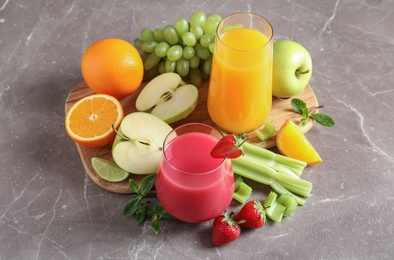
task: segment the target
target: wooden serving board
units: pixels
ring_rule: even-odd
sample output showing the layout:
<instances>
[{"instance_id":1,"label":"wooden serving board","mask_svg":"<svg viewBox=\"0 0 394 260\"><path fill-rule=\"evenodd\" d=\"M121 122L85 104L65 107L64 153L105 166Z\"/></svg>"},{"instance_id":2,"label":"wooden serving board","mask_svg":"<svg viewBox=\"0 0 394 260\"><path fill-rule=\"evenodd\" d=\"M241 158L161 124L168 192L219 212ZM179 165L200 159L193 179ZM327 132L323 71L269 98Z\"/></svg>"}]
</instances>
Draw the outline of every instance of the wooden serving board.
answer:
<instances>
[{"instance_id":1,"label":"wooden serving board","mask_svg":"<svg viewBox=\"0 0 394 260\"><path fill-rule=\"evenodd\" d=\"M91 164L91 157L98 157L113 160L111 153L111 145L99 148L90 148L76 144L81 160L88 175L96 184L105 189L114 193L127 194L132 193L128 184L128 179L122 182L116 183L112 183L105 180L96 174ZM272 109L268 121L272 123L277 131L284 122L289 118L298 124L302 115L295 113L291 106L291 98L287 99L279 99L274 97L272 101ZM206 104L209 81L205 81L199 88L199 101L195 110L186 118L170 125L174 128L182 124L193 122L199 122L214 125L209 116ZM67 98L65 106L66 113L75 102L84 97L95 93L83 82L81 82L72 89ZM120 100L124 110L124 115L137 111L135 107L135 102L139 93L146 84L145 81L135 93ZM308 108L319 106L315 94L308 84L304 90L293 98L300 98L306 103ZM269 140L263 142L252 132L246 133L250 142L265 148L271 148L275 146L275 140L276 134ZM305 133L311 129L314 123L310 118L301 130ZM138 183L146 176L130 174L130 178L132 178Z\"/></svg>"}]
</instances>

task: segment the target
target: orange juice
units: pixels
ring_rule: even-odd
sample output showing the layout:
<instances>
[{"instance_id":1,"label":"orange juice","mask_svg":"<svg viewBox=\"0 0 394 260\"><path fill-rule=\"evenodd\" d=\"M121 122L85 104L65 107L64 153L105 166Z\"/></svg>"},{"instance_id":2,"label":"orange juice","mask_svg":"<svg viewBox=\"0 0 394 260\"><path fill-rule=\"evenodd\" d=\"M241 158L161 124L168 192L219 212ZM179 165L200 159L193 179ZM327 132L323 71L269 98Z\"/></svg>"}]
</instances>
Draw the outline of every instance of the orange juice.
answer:
<instances>
[{"instance_id":1,"label":"orange juice","mask_svg":"<svg viewBox=\"0 0 394 260\"><path fill-rule=\"evenodd\" d=\"M257 128L263 124L270 113L272 101L272 46L271 35L267 36L258 30L253 28L240 28L229 30L216 37L208 95L208 108L209 114L214 123L223 130L233 133L242 133L251 131Z\"/></svg>"}]
</instances>

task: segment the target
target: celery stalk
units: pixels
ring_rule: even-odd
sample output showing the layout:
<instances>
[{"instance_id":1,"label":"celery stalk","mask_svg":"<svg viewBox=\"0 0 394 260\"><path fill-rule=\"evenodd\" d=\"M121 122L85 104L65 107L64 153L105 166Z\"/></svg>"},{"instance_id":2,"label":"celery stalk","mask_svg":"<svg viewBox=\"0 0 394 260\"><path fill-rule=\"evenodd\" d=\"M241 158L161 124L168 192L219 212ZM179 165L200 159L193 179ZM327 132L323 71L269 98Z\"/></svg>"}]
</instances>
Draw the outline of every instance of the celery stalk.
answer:
<instances>
[{"instance_id":1,"label":"celery stalk","mask_svg":"<svg viewBox=\"0 0 394 260\"><path fill-rule=\"evenodd\" d=\"M233 169L235 173L246 178L253 180L266 185L270 185L274 182L278 182L280 184L285 188L291 192L300 195L304 197L308 197L312 189L312 183L305 180L303 180L298 177L293 177L287 174L276 172L273 168L249 159L245 156L242 156L232 160Z\"/></svg>"},{"instance_id":2,"label":"celery stalk","mask_svg":"<svg viewBox=\"0 0 394 260\"><path fill-rule=\"evenodd\" d=\"M243 180L242 176L241 176L234 174L234 190L235 192L238 191L239 188L241 183L243 182Z\"/></svg>"},{"instance_id":3,"label":"celery stalk","mask_svg":"<svg viewBox=\"0 0 394 260\"><path fill-rule=\"evenodd\" d=\"M233 169L236 174L241 176L252 180L262 184L269 185L276 191L281 194L291 194L296 200L299 205L304 205L306 201L295 195L296 194L306 197L309 196L312 189L312 183L301 179L298 177L293 177L287 174L280 173L276 172L273 168L268 166L261 163L257 164L255 160L252 160L246 156L242 156L232 160Z\"/></svg>"},{"instance_id":4,"label":"celery stalk","mask_svg":"<svg viewBox=\"0 0 394 260\"><path fill-rule=\"evenodd\" d=\"M275 180L276 171L271 168L267 166L265 166L254 163L250 160L246 159L246 157L242 156L235 159L232 159L232 163L233 171L237 174L241 176L252 180L266 185L271 185Z\"/></svg>"},{"instance_id":5,"label":"celery stalk","mask_svg":"<svg viewBox=\"0 0 394 260\"><path fill-rule=\"evenodd\" d=\"M264 200L263 207L265 208L266 216L272 220L276 222L280 222L282 220L284 212L285 212L286 208L285 206L277 202L276 198L277 196L277 194L273 192L270 192L270 193L265 201Z\"/></svg>"},{"instance_id":6,"label":"celery stalk","mask_svg":"<svg viewBox=\"0 0 394 260\"><path fill-rule=\"evenodd\" d=\"M272 167L276 167L280 165L279 167L285 167L292 171L297 175L300 176L307 164L305 162L295 159L278 154L253 144L247 142L243 144L244 154L245 157L252 158L264 164Z\"/></svg>"},{"instance_id":7,"label":"celery stalk","mask_svg":"<svg viewBox=\"0 0 394 260\"><path fill-rule=\"evenodd\" d=\"M282 194L276 199L277 203L284 205L286 209L284 213L283 212L283 216L289 216L292 214L293 214L297 207L297 203L295 199L287 194Z\"/></svg>"},{"instance_id":8,"label":"celery stalk","mask_svg":"<svg viewBox=\"0 0 394 260\"><path fill-rule=\"evenodd\" d=\"M244 204L250 197L252 193L252 189L250 186L243 182L241 182L237 191L233 193L233 198L242 204Z\"/></svg>"},{"instance_id":9,"label":"celery stalk","mask_svg":"<svg viewBox=\"0 0 394 260\"><path fill-rule=\"evenodd\" d=\"M277 192L282 195L283 194L288 194L292 196L296 200L298 204L302 206L305 205L305 200L295 195L289 191L281 185L279 183L275 182L271 184L271 188L272 188Z\"/></svg>"},{"instance_id":10,"label":"celery stalk","mask_svg":"<svg viewBox=\"0 0 394 260\"><path fill-rule=\"evenodd\" d=\"M280 184L285 188L290 191L304 197L309 197L310 194L313 186L311 182L297 178L291 177L285 174L277 172L276 177L276 181Z\"/></svg>"},{"instance_id":11,"label":"celery stalk","mask_svg":"<svg viewBox=\"0 0 394 260\"><path fill-rule=\"evenodd\" d=\"M277 197L277 194L273 192L270 192L263 204L263 206L265 209L271 207L272 205L275 201Z\"/></svg>"}]
</instances>

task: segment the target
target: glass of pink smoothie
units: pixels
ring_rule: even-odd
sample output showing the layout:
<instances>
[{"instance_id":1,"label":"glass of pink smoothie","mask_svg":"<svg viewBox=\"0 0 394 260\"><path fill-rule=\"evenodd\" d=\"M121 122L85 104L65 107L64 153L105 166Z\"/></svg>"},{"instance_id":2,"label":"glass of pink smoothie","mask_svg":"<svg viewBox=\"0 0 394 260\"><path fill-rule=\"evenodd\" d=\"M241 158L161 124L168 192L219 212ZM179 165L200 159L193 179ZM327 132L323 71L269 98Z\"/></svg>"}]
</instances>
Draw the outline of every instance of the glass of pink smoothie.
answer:
<instances>
[{"instance_id":1,"label":"glass of pink smoothie","mask_svg":"<svg viewBox=\"0 0 394 260\"><path fill-rule=\"evenodd\" d=\"M155 185L158 199L166 211L177 219L185 222L196 223L207 221L212 219L219 215L228 207L231 202L234 190L234 180L232 167L230 159L219 159L211 157L210 152L219 140L223 136L220 131L208 125L199 123L192 123L183 125L173 130L164 141L163 150L164 155L157 173ZM176 136L174 139L174 132Z\"/></svg>"}]
</instances>

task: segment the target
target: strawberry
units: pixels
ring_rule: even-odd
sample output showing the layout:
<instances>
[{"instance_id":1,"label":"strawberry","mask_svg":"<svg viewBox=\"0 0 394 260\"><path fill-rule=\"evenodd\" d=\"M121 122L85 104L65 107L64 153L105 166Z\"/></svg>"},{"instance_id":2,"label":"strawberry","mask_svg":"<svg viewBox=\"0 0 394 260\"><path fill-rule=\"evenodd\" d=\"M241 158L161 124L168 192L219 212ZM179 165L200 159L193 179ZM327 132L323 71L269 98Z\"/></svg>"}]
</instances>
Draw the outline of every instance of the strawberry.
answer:
<instances>
[{"instance_id":1,"label":"strawberry","mask_svg":"<svg viewBox=\"0 0 394 260\"><path fill-rule=\"evenodd\" d=\"M234 211L229 214L226 211L222 214L215 218L213 223L212 230L212 240L214 245L216 246L220 246L231 242L237 239L240 235L241 230L239 224L233 220Z\"/></svg>"},{"instance_id":2,"label":"strawberry","mask_svg":"<svg viewBox=\"0 0 394 260\"><path fill-rule=\"evenodd\" d=\"M266 217L265 210L263 206L259 201L255 200L251 200L244 205L237 215L235 215L234 220L235 221L239 222L241 227L252 228L261 228L264 224L266 221Z\"/></svg>"},{"instance_id":3,"label":"strawberry","mask_svg":"<svg viewBox=\"0 0 394 260\"><path fill-rule=\"evenodd\" d=\"M242 149L242 145L247 139L244 134L239 135L239 136L235 134L228 134L219 140L217 144L215 146L211 151L211 156L215 158L236 158L242 155L243 153Z\"/></svg>"}]
</instances>

